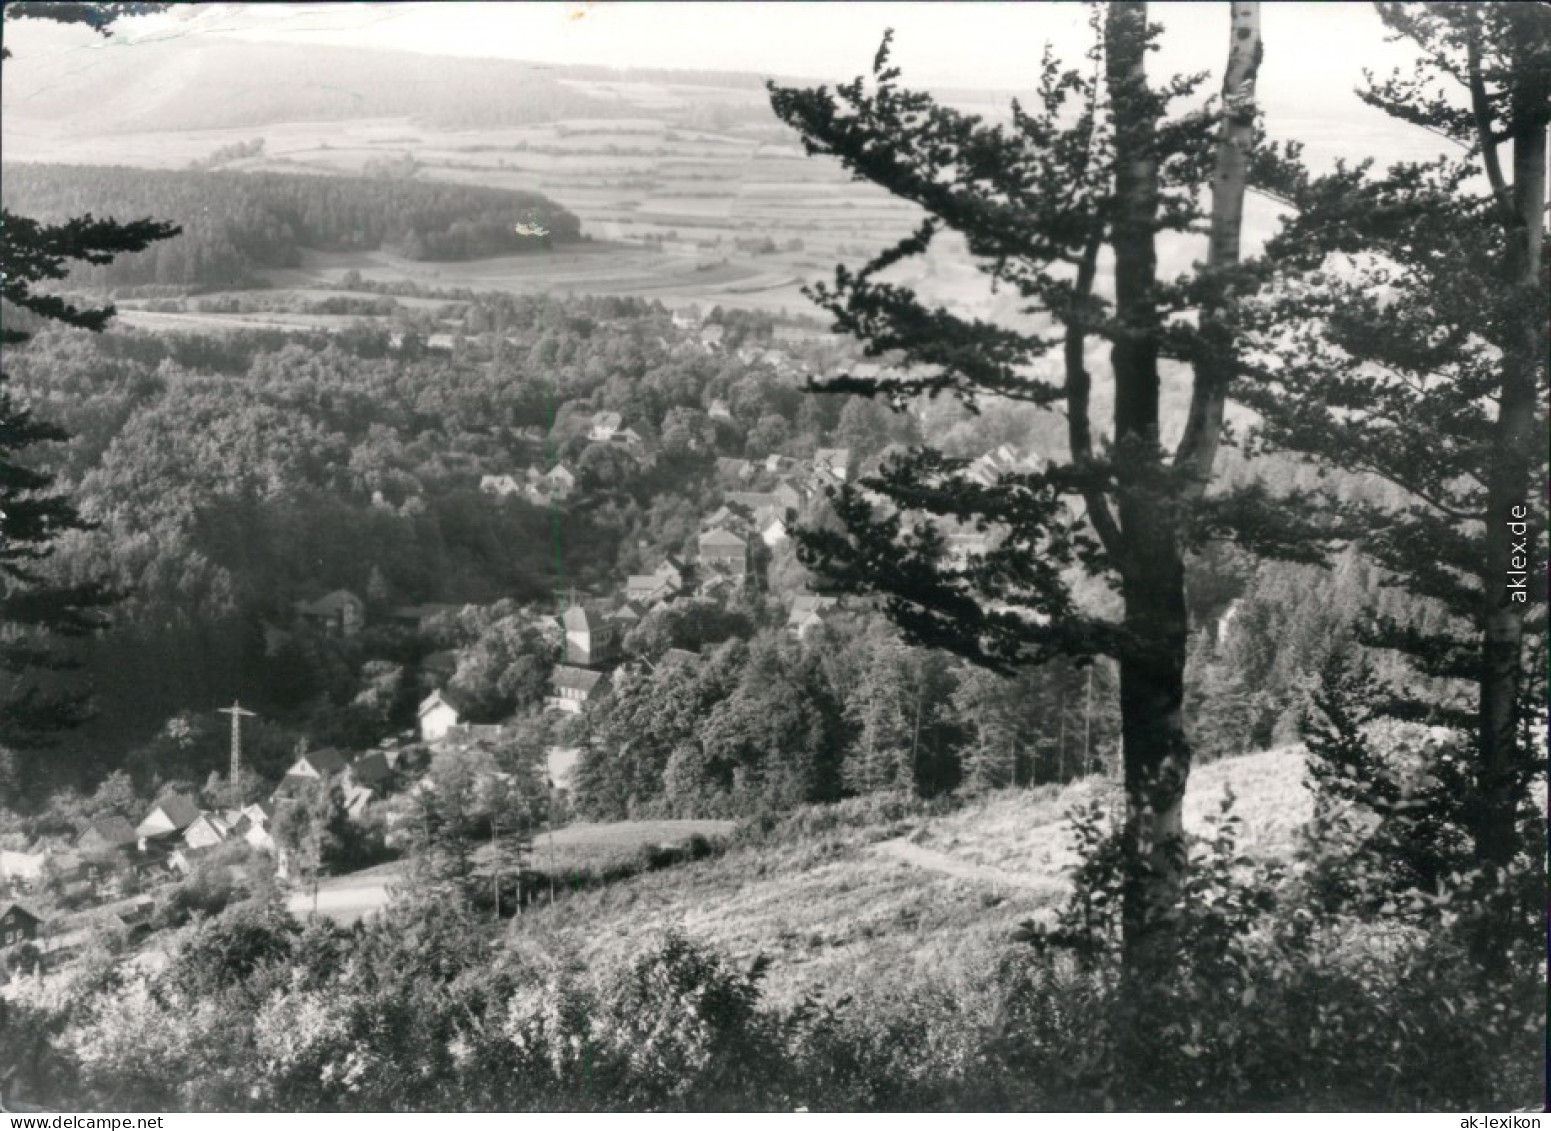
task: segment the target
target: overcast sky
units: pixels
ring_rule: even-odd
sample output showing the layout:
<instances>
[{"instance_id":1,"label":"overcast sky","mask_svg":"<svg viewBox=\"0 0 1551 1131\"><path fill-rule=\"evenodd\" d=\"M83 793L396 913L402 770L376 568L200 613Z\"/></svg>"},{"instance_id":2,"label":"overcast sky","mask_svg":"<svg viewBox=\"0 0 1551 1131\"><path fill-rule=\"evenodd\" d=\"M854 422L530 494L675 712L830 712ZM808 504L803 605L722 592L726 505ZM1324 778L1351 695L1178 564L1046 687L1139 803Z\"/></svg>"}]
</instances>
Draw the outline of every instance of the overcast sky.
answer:
<instances>
[{"instance_id":1,"label":"overcast sky","mask_svg":"<svg viewBox=\"0 0 1551 1131\"><path fill-rule=\"evenodd\" d=\"M504 57L553 62L716 69L831 78L853 74L868 62L884 27L896 28L896 59L918 83L1018 90L1026 87L1047 39L1074 62L1088 45L1086 5L1076 3L854 3L818 2L658 3L646 2L485 3L179 4L169 14L121 23L121 37L221 34L303 43L355 44L437 54ZM1269 108L1348 105L1364 64L1387 67L1407 59L1403 50L1383 43L1383 29L1368 3L1270 3L1262 5L1267 56L1261 84ZM1154 3L1151 16L1168 29L1154 71L1220 69L1227 42L1228 3ZM10 25L8 35L24 34L26 25Z\"/></svg>"},{"instance_id":2,"label":"overcast sky","mask_svg":"<svg viewBox=\"0 0 1551 1131\"><path fill-rule=\"evenodd\" d=\"M454 56L506 57L544 62L728 70L842 81L867 69L884 27L896 29L895 58L910 85L1028 90L1047 40L1067 61L1078 63L1089 44L1087 6L1077 3L862 3L818 2L658 3L628 0L621 2L512 3L182 4L159 16L123 21L111 42L79 30L67 40L47 35L48 50L83 51L114 50L145 38L223 35L295 43L360 45ZM1270 3L1262 5L1265 50L1258 91L1273 135L1324 135L1333 154L1348 132L1353 153L1375 152L1375 136L1405 133L1352 95L1366 65L1382 74L1413 61L1406 48L1386 43L1383 28L1369 3ZM1149 64L1153 77L1204 69L1220 76L1227 49L1229 4L1215 3L1154 3L1151 15L1166 27L1162 49ZM27 34L44 36L27 23L8 25L7 36L19 47ZM1414 135L1380 160L1414 155Z\"/></svg>"}]
</instances>

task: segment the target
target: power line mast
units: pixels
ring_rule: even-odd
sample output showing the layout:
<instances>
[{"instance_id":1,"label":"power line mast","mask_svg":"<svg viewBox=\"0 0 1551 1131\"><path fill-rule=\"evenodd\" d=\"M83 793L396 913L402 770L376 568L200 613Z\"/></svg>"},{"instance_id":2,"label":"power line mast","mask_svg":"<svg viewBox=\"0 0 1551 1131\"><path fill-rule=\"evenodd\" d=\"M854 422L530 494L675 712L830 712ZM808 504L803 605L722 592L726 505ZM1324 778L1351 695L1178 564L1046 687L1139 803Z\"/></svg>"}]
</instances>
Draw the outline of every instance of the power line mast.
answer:
<instances>
[{"instance_id":1,"label":"power line mast","mask_svg":"<svg viewBox=\"0 0 1551 1131\"><path fill-rule=\"evenodd\" d=\"M257 717L255 712L240 707L240 703L235 699L232 707L219 709L219 713L231 715L232 724L229 783L234 791L239 788L241 761L241 740L240 721L242 717Z\"/></svg>"}]
</instances>

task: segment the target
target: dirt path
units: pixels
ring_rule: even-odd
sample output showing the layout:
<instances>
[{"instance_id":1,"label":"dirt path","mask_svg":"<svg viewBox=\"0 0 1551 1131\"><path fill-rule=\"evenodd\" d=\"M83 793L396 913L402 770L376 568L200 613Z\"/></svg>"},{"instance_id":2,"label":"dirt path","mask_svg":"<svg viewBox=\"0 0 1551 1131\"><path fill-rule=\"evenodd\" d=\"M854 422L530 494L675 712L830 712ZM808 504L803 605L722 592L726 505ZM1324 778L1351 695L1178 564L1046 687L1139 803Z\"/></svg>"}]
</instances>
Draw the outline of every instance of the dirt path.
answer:
<instances>
[{"instance_id":1,"label":"dirt path","mask_svg":"<svg viewBox=\"0 0 1551 1131\"><path fill-rule=\"evenodd\" d=\"M874 852L926 870L962 879L985 883L993 886L1008 887L1050 895L1062 895L1068 886L1060 880L1052 877L1015 873L991 866L975 864L911 843L907 838L897 838L872 845Z\"/></svg>"}]
</instances>

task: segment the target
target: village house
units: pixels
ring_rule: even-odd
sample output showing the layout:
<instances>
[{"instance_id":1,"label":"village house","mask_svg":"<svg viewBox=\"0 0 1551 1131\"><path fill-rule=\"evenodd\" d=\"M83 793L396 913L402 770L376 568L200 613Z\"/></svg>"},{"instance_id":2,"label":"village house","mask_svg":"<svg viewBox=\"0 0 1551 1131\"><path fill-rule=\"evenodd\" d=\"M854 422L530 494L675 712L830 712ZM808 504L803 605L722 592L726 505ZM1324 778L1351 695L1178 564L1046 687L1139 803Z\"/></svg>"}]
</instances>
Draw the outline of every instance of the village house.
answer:
<instances>
[{"instance_id":1,"label":"village house","mask_svg":"<svg viewBox=\"0 0 1551 1131\"><path fill-rule=\"evenodd\" d=\"M623 422L621 414L617 412L608 411L597 413L592 417L588 434L588 439L594 442L608 443L613 441Z\"/></svg>"},{"instance_id":2,"label":"village house","mask_svg":"<svg viewBox=\"0 0 1551 1131\"><path fill-rule=\"evenodd\" d=\"M552 694L546 700L546 706L570 714L580 714L588 704L594 702L605 694L608 686L606 673L568 665L558 665L552 673L550 680Z\"/></svg>"},{"instance_id":3,"label":"village house","mask_svg":"<svg viewBox=\"0 0 1551 1131\"><path fill-rule=\"evenodd\" d=\"M733 504L724 503L713 512L703 518L700 524L703 531L720 527L735 531L747 529L750 521L748 512L743 507Z\"/></svg>"},{"instance_id":4,"label":"village house","mask_svg":"<svg viewBox=\"0 0 1551 1131\"><path fill-rule=\"evenodd\" d=\"M849 449L841 448L832 449L822 448L815 451L813 459L813 472L816 480L825 485L837 485L846 482L849 476L851 457Z\"/></svg>"},{"instance_id":5,"label":"village house","mask_svg":"<svg viewBox=\"0 0 1551 1131\"><path fill-rule=\"evenodd\" d=\"M41 852L31 853L9 850L0 850L0 889L12 892L34 889L43 876L47 855Z\"/></svg>"},{"instance_id":6,"label":"village house","mask_svg":"<svg viewBox=\"0 0 1551 1131\"><path fill-rule=\"evenodd\" d=\"M772 548L789 539L789 528L782 512L776 508L762 508L754 517L754 527L760 538L767 546Z\"/></svg>"},{"instance_id":7,"label":"village house","mask_svg":"<svg viewBox=\"0 0 1551 1131\"><path fill-rule=\"evenodd\" d=\"M173 849L168 858L168 866L175 872L184 877L188 876L198 864L212 855L218 846L213 844L196 847L183 845Z\"/></svg>"},{"instance_id":8,"label":"village house","mask_svg":"<svg viewBox=\"0 0 1551 1131\"><path fill-rule=\"evenodd\" d=\"M336 749L327 747L314 750L305 750L300 752L296 760L288 769L282 780L282 788L291 785L298 785L316 781L326 781L343 772L347 764L344 755Z\"/></svg>"},{"instance_id":9,"label":"village house","mask_svg":"<svg viewBox=\"0 0 1551 1131\"><path fill-rule=\"evenodd\" d=\"M602 614L581 605L574 605L565 611L561 619L565 634L565 664L587 667L596 667L612 662L619 654L620 636L617 625L606 620Z\"/></svg>"},{"instance_id":10,"label":"village house","mask_svg":"<svg viewBox=\"0 0 1551 1131\"><path fill-rule=\"evenodd\" d=\"M192 849L208 848L224 843L231 833L231 826L223 816L205 811L183 831L183 842L186 847Z\"/></svg>"},{"instance_id":11,"label":"village house","mask_svg":"<svg viewBox=\"0 0 1551 1131\"><path fill-rule=\"evenodd\" d=\"M619 606L608 613L605 619L617 625L621 636L629 632L647 613L646 607L632 600L626 599Z\"/></svg>"},{"instance_id":12,"label":"village house","mask_svg":"<svg viewBox=\"0 0 1551 1131\"><path fill-rule=\"evenodd\" d=\"M741 578L748 572L748 545L744 540L724 528L719 527L700 535L697 541L701 565L708 572L718 572Z\"/></svg>"},{"instance_id":13,"label":"village house","mask_svg":"<svg viewBox=\"0 0 1551 1131\"><path fill-rule=\"evenodd\" d=\"M696 588L696 595L704 600L725 601L734 595L740 587L742 580L721 572L713 572L701 580Z\"/></svg>"},{"instance_id":14,"label":"village house","mask_svg":"<svg viewBox=\"0 0 1551 1131\"><path fill-rule=\"evenodd\" d=\"M462 708L444 692L435 690L421 702L418 709L418 719L422 741L437 742L445 738L450 729L458 725L462 718Z\"/></svg>"},{"instance_id":15,"label":"village house","mask_svg":"<svg viewBox=\"0 0 1551 1131\"><path fill-rule=\"evenodd\" d=\"M784 511L794 511L800 508L804 500L803 494L789 482L783 481L770 491L758 492L730 492L725 496L728 504L742 508L752 514L767 508L775 508Z\"/></svg>"},{"instance_id":16,"label":"village house","mask_svg":"<svg viewBox=\"0 0 1551 1131\"><path fill-rule=\"evenodd\" d=\"M628 600L651 605L672 595L667 578L654 574L630 575L627 579L625 591Z\"/></svg>"},{"instance_id":17,"label":"village house","mask_svg":"<svg viewBox=\"0 0 1551 1131\"><path fill-rule=\"evenodd\" d=\"M315 630L338 636L350 636L358 633L365 624L365 606L361 599L349 590L338 589L314 601L298 601L294 606L299 617L304 623Z\"/></svg>"},{"instance_id":18,"label":"village house","mask_svg":"<svg viewBox=\"0 0 1551 1131\"><path fill-rule=\"evenodd\" d=\"M967 479L985 486L994 486L1004 474L1036 472L1041 469L1041 460L1036 456L1024 456L1009 444L1004 444L971 462L964 472Z\"/></svg>"},{"instance_id":19,"label":"village house","mask_svg":"<svg viewBox=\"0 0 1551 1131\"><path fill-rule=\"evenodd\" d=\"M0 903L0 948L8 948L22 943L36 940L43 922L42 918L17 902Z\"/></svg>"},{"instance_id":20,"label":"village house","mask_svg":"<svg viewBox=\"0 0 1551 1131\"><path fill-rule=\"evenodd\" d=\"M713 398L708 409L708 415L711 419L731 422L733 418L727 401L722 398ZM744 461L733 461L740 463ZM718 460L718 465L722 461Z\"/></svg>"},{"instance_id":21,"label":"village house","mask_svg":"<svg viewBox=\"0 0 1551 1131\"><path fill-rule=\"evenodd\" d=\"M701 327L700 332L700 341L706 346L711 347L720 346L723 342L725 334L725 328L719 324L708 324Z\"/></svg>"},{"instance_id":22,"label":"village house","mask_svg":"<svg viewBox=\"0 0 1551 1131\"><path fill-rule=\"evenodd\" d=\"M523 486L512 475L483 475L479 485L481 492L503 498L522 492Z\"/></svg>"},{"instance_id":23,"label":"village house","mask_svg":"<svg viewBox=\"0 0 1551 1131\"><path fill-rule=\"evenodd\" d=\"M254 849L272 853L276 850L270 827L276 810L273 801L262 801L245 806L240 812L232 828L232 835L239 837Z\"/></svg>"},{"instance_id":24,"label":"village house","mask_svg":"<svg viewBox=\"0 0 1551 1131\"><path fill-rule=\"evenodd\" d=\"M750 479L755 473L755 467L753 463L747 460L733 457L718 457L715 462L716 473L722 477L741 482Z\"/></svg>"},{"instance_id":25,"label":"village house","mask_svg":"<svg viewBox=\"0 0 1551 1131\"><path fill-rule=\"evenodd\" d=\"M193 800L184 796L173 794L165 797L155 804L135 830L143 852L152 844L164 844L178 836L200 816L200 810Z\"/></svg>"},{"instance_id":26,"label":"village house","mask_svg":"<svg viewBox=\"0 0 1551 1131\"><path fill-rule=\"evenodd\" d=\"M376 791L382 789L392 776L393 771L385 753L379 750L373 750L360 755L349 766L346 772L349 782L353 785Z\"/></svg>"},{"instance_id":27,"label":"village house","mask_svg":"<svg viewBox=\"0 0 1551 1131\"><path fill-rule=\"evenodd\" d=\"M536 468L529 468L526 474L525 496L536 505L545 505L551 502L562 502L569 498L576 486L576 475L562 463L543 473Z\"/></svg>"},{"instance_id":28,"label":"village house","mask_svg":"<svg viewBox=\"0 0 1551 1131\"><path fill-rule=\"evenodd\" d=\"M795 598L789 614L786 627L800 639L805 639L808 633L825 622L827 613L837 605L836 598L815 594L800 594Z\"/></svg>"},{"instance_id":29,"label":"village house","mask_svg":"<svg viewBox=\"0 0 1551 1131\"><path fill-rule=\"evenodd\" d=\"M122 816L113 815L90 821L77 837L76 846L91 881L95 883L136 870L138 839L135 828Z\"/></svg>"},{"instance_id":30,"label":"village house","mask_svg":"<svg viewBox=\"0 0 1551 1131\"><path fill-rule=\"evenodd\" d=\"M90 820L76 839L76 849L84 854L94 854L128 850L133 851L138 841L135 829L123 816L113 815Z\"/></svg>"}]
</instances>

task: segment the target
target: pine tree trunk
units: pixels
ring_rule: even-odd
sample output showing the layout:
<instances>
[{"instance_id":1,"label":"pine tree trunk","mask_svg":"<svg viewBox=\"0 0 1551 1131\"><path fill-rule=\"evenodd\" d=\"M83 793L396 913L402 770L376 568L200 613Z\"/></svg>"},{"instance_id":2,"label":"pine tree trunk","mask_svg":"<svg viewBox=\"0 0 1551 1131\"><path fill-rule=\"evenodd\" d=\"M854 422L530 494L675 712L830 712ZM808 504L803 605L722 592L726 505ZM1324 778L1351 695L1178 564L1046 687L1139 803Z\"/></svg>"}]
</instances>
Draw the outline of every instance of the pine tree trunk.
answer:
<instances>
[{"instance_id":1,"label":"pine tree trunk","mask_svg":"<svg viewBox=\"0 0 1551 1131\"><path fill-rule=\"evenodd\" d=\"M1186 867L1182 812L1192 753L1184 729L1184 671L1189 638L1181 525L1186 507L1204 492L1215 456L1232 364L1231 334L1225 323L1226 291L1217 293L1203 313L1204 352L1196 365L1191 410L1174 464L1193 473L1186 479L1175 478L1163 463L1160 439L1155 230L1158 207L1158 170L1154 138L1158 111L1147 89L1144 71L1146 4L1113 3L1106 27L1106 59L1116 118L1116 213L1113 228L1117 315L1127 332L1113 342L1112 361L1116 391L1115 422L1124 624L1131 642L1119 665L1126 819L1123 832L1126 866L1122 921L1124 962L1129 975L1166 972L1177 961L1174 926ZM1221 270L1237 264L1255 84L1261 52L1258 3L1233 4L1230 47L1224 90L1224 112L1214 181L1209 268Z\"/></svg>"},{"instance_id":2,"label":"pine tree trunk","mask_svg":"<svg viewBox=\"0 0 1551 1131\"><path fill-rule=\"evenodd\" d=\"M1124 624L1131 642L1121 661L1121 705L1126 813L1123 833L1126 865L1122 922L1124 963L1129 973L1162 972L1175 963L1172 925L1183 876L1182 803L1189 762L1182 715L1186 617L1183 560L1166 472L1159 448L1159 390L1155 231L1158 208L1158 169L1155 140L1158 111L1144 76L1146 3L1112 3L1106 27L1106 58L1116 120L1116 212L1113 227L1117 315L1127 331L1113 342L1118 510L1124 554L1121 566Z\"/></svg>"},{"instance_id":3,"label":"pine tree trunk","mask_svg":"<svg viewBox=\"0 0 1551 1131\"><path fill-rule=\"evenodd\" d=\"M1515 813L1518 802L1517 771L1523 757L1516 723L1523 667L1524 618L1540 580L1531 550L1539 537L1531 522L1530 492L1544 487L1530 482L1538 448L1545 441L1535 427L1538 390L1547 360L1547 315L1539 294L1543 259L1548 119L1551 91L1544 74L1525 67L1513 93L1514 118L1509 124L1513 153L1512 207L1505 280L1512 293L1510 316L1521 324L1517 346L1506 351L1488 483L1482 666L1479 708L1478 801L1474 834L1477 862L1498 869L1511 862L1518 844Z\"/></svg>"}]
</instances>

